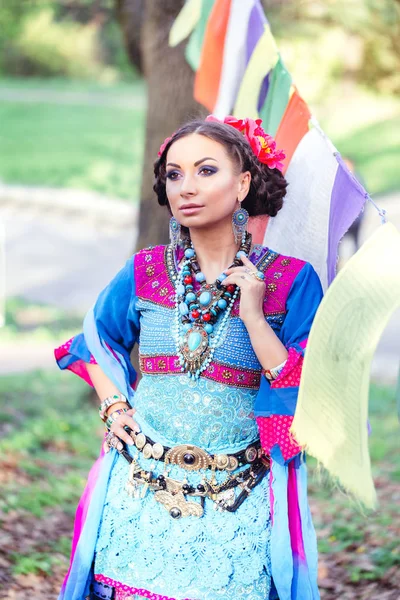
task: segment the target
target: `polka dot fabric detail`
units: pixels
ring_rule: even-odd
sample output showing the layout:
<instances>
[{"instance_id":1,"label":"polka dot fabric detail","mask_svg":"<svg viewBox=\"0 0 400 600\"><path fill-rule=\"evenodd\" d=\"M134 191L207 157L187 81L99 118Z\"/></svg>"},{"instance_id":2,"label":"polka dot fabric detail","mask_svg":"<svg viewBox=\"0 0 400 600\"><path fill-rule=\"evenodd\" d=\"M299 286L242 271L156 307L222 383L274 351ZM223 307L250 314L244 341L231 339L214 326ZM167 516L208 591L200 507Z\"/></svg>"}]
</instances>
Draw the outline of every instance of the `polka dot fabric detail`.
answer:
<instances>
[{"instance_id":1,"label":"polka dot fabric detail","mask_svg":"<svg viewBox=\"0 0 400 600\"><path fill-rule=\"evenodd\" d=\"M115 600L135 600L141 598L146 598L150 600L177 600L169 596L162 595L156 594L144 589L130 587L114 580L101 574L95 574L95 580L115 588L116 592ZM189 598L184 600L190 600Z\"/></svg>"},{"instance_id":2,"label":"polka dot fabric detail","mask_svg":"<svg viewBox=\"0 0 400 600\"><path fill-rule=\"evenodd\" d=\"M261 444L267 454L270 454L273 447L278 445L285 461L289 460L303 450L297 443L290 431L293 419L292 416L275 415L270 417L257 417L256 420L259 428Z\"/></svg>"},{"instance_id":3,"label":"polka dot fabric detail","mask_svg":"<svg viewBox=\"0 0 400 600\"><path fill-rule=\"evenodd\" d=\"M296 387L300 385L301 374L303 362L303 355L294 348L289 348L287 361L284 368L276 379L271 384L271 388L281 388Z\"/></svg>"}]
</instances>

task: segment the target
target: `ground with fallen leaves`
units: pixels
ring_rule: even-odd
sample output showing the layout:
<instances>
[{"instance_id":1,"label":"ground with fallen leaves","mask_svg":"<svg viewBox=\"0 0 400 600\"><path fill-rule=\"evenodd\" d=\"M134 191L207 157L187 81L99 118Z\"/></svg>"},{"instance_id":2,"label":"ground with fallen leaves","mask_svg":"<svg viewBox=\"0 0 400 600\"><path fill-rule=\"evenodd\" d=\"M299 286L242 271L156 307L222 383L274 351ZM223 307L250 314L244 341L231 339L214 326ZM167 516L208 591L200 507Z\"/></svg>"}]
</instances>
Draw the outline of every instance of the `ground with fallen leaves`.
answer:
<instances>
[{"instance_id":1,"label":"ground with fallen leaves","mask_svg":"<svg viewBox=\"0 0 400 600\"><path fill-rule=\"evenodd\" d=\"M0 378L1 399L0 448L0 598L10 600L53 600L57 597L68 562L74 511L85 482L86 474L98 452L101 429L94 403L89 399L86 385L68 374L40 372L33 374ZM314 474L314 463L310 461L310 502L319 542L319 582L322 600L400 600L400 520L399 516L400 486L399 425L396 414L394 390L372 385L370 399L372 433L370 443L375 483L380 503L377 512L365 514L341 492L332 488L323 475Z\"/></svg>"}]
</instances>

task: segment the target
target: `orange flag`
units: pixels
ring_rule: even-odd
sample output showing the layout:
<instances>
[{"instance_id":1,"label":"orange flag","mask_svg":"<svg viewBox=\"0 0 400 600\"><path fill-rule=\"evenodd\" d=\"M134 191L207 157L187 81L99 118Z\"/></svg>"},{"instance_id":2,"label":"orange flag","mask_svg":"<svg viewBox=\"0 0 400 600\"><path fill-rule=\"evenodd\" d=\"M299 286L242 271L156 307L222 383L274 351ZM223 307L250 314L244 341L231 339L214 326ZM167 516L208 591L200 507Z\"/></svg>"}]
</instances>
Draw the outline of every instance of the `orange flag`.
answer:
<instances>
[{"instance_id":1,"label":"orange flag","mask_svg":"<svg viewBox=\"0 0 400 600\"><path fill-rule=\"evenodd\" d=\"M224 46L230 11L231 0L217 0L209 17L205 34L199 68L196 73L194 88L194 98L201 104L212 112L217 101L221 74L222 70Z\"/></svg>"},{"instance_id":2,"label":"orange flag","mask_svg":"<svg viewBox=\"0 0 400 600\"><path fill-rule=\"evenodd\" d=\"M297 89L295 89L290 99L277 131L276 138L277 147L282 149L286 155L284 161L284 168L283 173L285 173L296 149L299 143L309 129L309 122L311 114L307 105L298 93Z\"/></svg>"}]
</instances>

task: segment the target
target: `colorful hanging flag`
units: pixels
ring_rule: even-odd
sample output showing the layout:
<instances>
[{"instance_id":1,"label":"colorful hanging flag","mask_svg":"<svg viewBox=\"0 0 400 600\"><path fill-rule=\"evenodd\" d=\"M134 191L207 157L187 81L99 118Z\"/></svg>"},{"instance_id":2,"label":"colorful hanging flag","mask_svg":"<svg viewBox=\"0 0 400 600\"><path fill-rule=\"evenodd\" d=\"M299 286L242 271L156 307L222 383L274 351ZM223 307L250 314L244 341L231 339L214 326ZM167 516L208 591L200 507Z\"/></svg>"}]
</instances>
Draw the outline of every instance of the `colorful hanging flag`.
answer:
<instances>
[{"instance_id":1,"label":"colorful hanging flag","mask_svg":"<svg viewBox=\"0 0 400 600\"><path fill-rule=\"evenodd\" d=\"M332 475L336 477L344 488L371 509L376 506L376 495L372 479L368 449L368 430L367 426L370 367L373 355L383 330L394 310L400 306L400 234L392 223L387 223L378 229L346 264L327 291L317 312L308 340L295 416L291 428L297 441L323 464ZM342 184L347 185L345 171L337 173Z\"/></svg>"},{"instance_id":2,"label":"colorful hanging flag","mask_svg":"<svg viewBox=\"0 0 400 600\"><path fill-rule=\"evenodd\" d=\"M286 153L283 172L289 184L282 208L275 217L258 217L251 220L250 229L255 243L262 243L280 253L303 259L313 265L327 294L318 312L310 335L301 382L299 402L293 426L296 439L324 464L342 483L368 506L374 506L375 498L366 444L367 394L369 379L369 365L380 331L399 299L400 236L389 227L382 228L353 258L330 286L335 277L339 241L362 210L368 194L350 172L334 145L322 130L295 86L283 61L259 0L203 0L201 12L190 38L186 53L189 62L196 71L194 97L220 119L231 113L238 118L262 118L264 130L276 138L277 146ZM383 257L384 268L379 268Z\"/></svg>"},{"instance_id":3,"label":"colorful hanging flag","mask_svg":"<svg viewBox=\"0 0 400 600\"><path fill-rule=\"evenodd\" d=\"M194 98L221 120L229 113L239 118L261 118L265 131L276 137L277 145L285 151L284 173L289 185L283 208L274 218L265 217L252 220L250 226L255 243L263 243L277 251L311 262L318 273L325 290L335 275L339 241L361 211L368 195L347 169L335 147L323 132L296 88L280 54L261 4L260 0L201 0L201 6L194 0L187 0L172 30L172 39L181 41L192 31L185 55L196 72ZM184 10L187 15L190 8L192 12L185 28L180 18Z\"/></svg>"},{"instance_id":4,"label":"colorful hanging flag","mask_svg":"<svg viewBox=\"0 0 400 600\"><path fill-rule=\"evenodd\" d=\"M222 70L224 47L231 5L231 0L216 0L207 23L200 60L200 64L196 73L194 88L194 98L210 110L213 110L218 97L219 84Z\"/></svg>"},{"instance_id":5,"label":"colorful hanging flag","mask_svg":"<svg viewBox=\"0 0 400 600\"><path fill-rule=\"evenodd\" d=\"M169 35L169 44L171 47L175 47L189 36L201 18L202 10L202 0L188 0L174 22Z\"/></svg>"}]
</instances>

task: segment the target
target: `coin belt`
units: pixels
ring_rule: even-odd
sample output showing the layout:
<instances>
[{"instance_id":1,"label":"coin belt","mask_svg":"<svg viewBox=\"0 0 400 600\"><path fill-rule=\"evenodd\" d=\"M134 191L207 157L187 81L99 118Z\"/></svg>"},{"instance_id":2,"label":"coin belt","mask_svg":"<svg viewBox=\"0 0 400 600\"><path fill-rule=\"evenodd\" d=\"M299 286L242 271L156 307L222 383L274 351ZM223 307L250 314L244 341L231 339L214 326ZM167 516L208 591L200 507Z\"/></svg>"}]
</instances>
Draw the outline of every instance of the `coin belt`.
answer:
<instances>
[{"instance_id":1,"label":"coin belt","mask_svg":"<svg viewBox=\"0 0 400 600\"><path fill-rule=\"evenodd\" d=\"M165 461L166 464L175 464L189 471L205 469L213 469L230 471L234 471L240 466L253 463L264 455L259 439L248 446L243 450L233 454L218 454L212 455L200 447L190 444L183 444L172 447L165 447L161 443L153 441L142 432L136 433L129 428L126 429L133 440L137 449L143 454L144 458L149 459L153 458L157 460Z\"/></svg>"}]
</instances>

